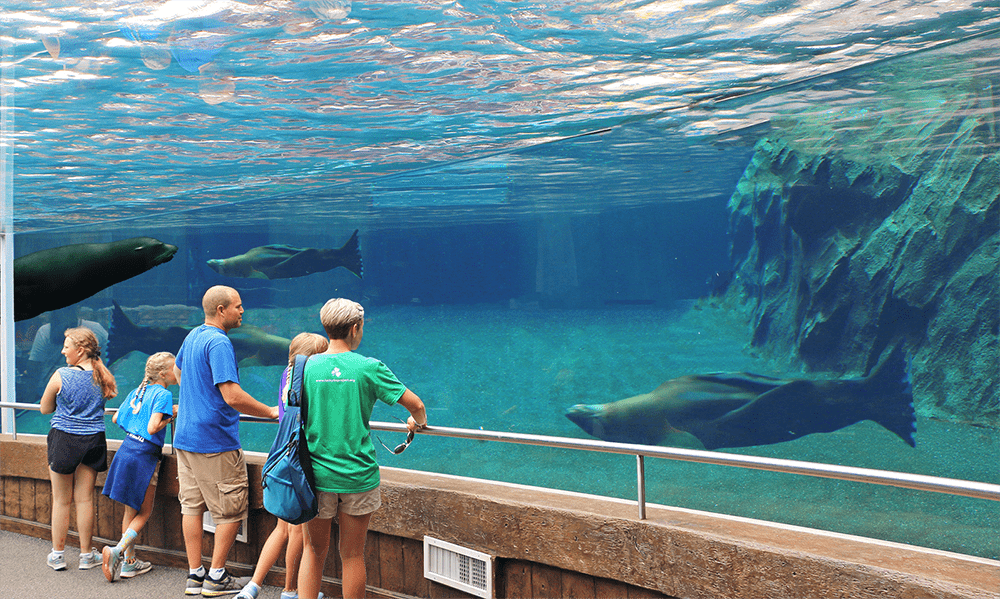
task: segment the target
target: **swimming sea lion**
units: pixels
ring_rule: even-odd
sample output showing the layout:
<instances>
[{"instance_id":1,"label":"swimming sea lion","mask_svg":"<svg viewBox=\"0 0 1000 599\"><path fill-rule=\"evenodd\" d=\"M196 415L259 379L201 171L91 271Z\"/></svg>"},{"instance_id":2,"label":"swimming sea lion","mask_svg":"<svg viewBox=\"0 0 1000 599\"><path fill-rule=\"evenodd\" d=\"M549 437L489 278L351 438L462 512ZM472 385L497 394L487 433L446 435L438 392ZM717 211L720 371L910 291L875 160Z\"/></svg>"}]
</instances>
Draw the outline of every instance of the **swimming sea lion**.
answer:
<instances>
[{"instance_id":1,"label":"swimming sea lion","mask_svg":"<svg viewBox=\"0 0 1000 599\"><path fill-rule=\"evenodd\" d=\"M171 260L178 248L149 237L137 237L109 243L93 243L68 245L35 252L13 260L15 294L14 299L15 321L25 320L45 312L74 304L104 289Z\"/></svg>"},{"instance_id":2,"label":"swimming sea lion","mask_svg":"<svg viewBox=\"0 0 1000 599\"><path fill-rule=\"evenodd\" d=\"M167 327L143 326L136 325L125 313L117 302L113 301L110 325L109 340L107 346L108 364L112 364L132 351L138 351L149 355L161 351L177 352L192 327L173 326ZM238 361L250 360L256 365L283 365L287 364L290 339L270 334L254 325L244 325L228 332Z\"/></svg>"},{"instance_id":3,"label":"swimming sea lion","mask_svg":"<svg viewBox=\"0 0 1000 599\"><path fill-rule=\"evenodd\" d=\"M771 444L792 440L813 433L835 431L863 420L872 420L894 433L911 446L915 446L913 435L916 429L911 387L906 361L900 348L896 348L866 378L830 380L780 379L746 373L689 375L667 381L652 392L606 404L572 406L565 415L588 433L606 441L652 445L681 445L713 449Z\"/></svg>"},{"instance_id":4,"label":"swimming sea lion","mask_svg":"<svg viewBox=\"0 0 1000 599\"><path fill-rule=\"evenodd\" d=\"M268 245L256 247L241 255L223 259L212 259L207 261L207 265L220 274L231 277L277 279L300 277L319 272L331 270L337 267L344 267L361 279L363 275L363 266L357 238L358 230L355 230L349 240L339 249L298 248L286 245Z\"/></svg>"}]
</instances>

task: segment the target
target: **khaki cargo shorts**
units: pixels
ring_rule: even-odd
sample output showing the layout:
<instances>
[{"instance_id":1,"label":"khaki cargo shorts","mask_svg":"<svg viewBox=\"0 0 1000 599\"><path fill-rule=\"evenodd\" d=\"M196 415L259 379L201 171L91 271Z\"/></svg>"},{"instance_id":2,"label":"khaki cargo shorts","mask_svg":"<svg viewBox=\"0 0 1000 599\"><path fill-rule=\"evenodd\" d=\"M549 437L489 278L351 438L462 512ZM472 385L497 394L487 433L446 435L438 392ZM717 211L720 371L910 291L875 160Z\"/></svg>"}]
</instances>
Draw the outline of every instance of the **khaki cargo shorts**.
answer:
<instances>
[{"instance_id":1,"label":"khaki cargo shorts","mask_svg":"<svg viewBox=\"0 0 1000 599\"><path fill-rule=\"evenodd\" d=\"M176 449L179 487L178 497L183 515L201 516L207 508L216 525L241 521L247 513L249 493L247 467L242 449L219 453L202 454Z\"/></svg>"}]
</instances>

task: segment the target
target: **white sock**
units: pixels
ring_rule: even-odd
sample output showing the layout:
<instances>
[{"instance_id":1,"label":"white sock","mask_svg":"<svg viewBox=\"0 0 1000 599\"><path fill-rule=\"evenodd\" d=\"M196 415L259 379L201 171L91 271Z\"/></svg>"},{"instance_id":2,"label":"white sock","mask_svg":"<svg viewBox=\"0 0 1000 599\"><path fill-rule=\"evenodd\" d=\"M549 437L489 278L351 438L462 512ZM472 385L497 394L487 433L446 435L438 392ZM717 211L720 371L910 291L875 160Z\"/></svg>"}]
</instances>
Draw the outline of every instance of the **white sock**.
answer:
<instances>
[{"instance_id":1,"label":"white sock","mask_svg":"<svg viewBox=\"0 0 1000 599\"><path fill-rule=\"evenodd\" d=\"M222 577L225 572L225 568L212 568L209 573L209 577L214 580L218 580Z\"/></svg>"},{"instance_id":2,"label":"white sock","mask_svg":"<svg viewBox=\"0 0 1000 599\"><path fill-rule=\"evenodd\" d=\"M204 577L206 572L203 566L200 566L196 569L189 569L189 574L191 575L195 575L199 577Z\"/></svg>"}]
</instances>

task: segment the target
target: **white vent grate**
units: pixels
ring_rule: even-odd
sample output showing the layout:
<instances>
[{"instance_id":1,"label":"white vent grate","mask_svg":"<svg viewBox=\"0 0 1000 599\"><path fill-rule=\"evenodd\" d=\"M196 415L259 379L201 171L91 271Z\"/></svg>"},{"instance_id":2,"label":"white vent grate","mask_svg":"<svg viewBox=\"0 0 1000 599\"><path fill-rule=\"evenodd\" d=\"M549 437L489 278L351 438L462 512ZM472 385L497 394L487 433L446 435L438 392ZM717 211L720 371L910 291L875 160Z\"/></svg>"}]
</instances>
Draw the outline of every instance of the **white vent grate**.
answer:
<instances>
[{"instance_id":1,"label":"white vent grate","mask_svg":"<svg viewBox=\"0 0 1000 599\"><path fill-rule=\"evenodd\" d=\"M494 595L493 580L494 560L493 556L437 539L424 536L424 574L426 578L486 599L492 599Z\"/></svg>"}]
</instances>

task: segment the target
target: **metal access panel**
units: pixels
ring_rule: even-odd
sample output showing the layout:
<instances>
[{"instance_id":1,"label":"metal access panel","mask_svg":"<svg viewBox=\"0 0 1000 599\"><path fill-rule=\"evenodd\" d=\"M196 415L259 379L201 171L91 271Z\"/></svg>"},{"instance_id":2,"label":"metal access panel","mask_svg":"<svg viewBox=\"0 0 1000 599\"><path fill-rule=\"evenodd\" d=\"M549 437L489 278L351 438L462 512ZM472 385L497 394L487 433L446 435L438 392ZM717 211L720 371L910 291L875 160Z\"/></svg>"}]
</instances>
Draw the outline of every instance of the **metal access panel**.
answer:
<instances>
[{"instance_id":1,"label":"metal access panel","mask_svg":"<svg viewBox=\"0 0 1000 599\"><path fill-rule=\"evenodd\" d=\"M424 535L424 576L428 579L486 599L494 599L494 583L495 557L487 554Z\"/></svg>"}]
</instances>

